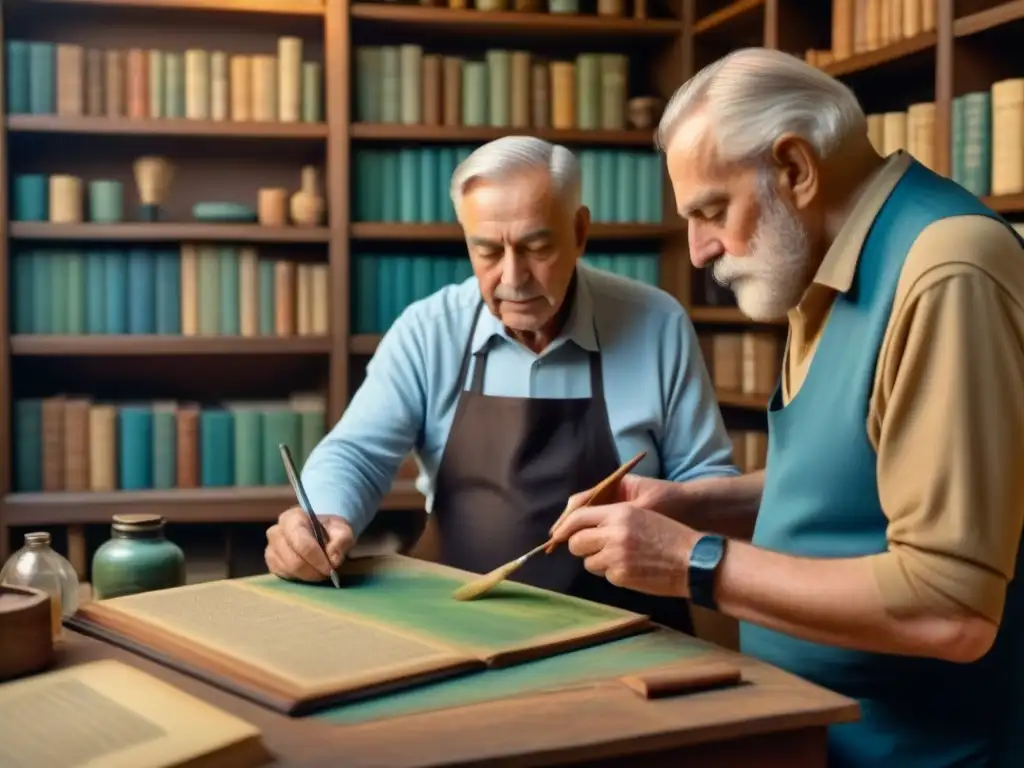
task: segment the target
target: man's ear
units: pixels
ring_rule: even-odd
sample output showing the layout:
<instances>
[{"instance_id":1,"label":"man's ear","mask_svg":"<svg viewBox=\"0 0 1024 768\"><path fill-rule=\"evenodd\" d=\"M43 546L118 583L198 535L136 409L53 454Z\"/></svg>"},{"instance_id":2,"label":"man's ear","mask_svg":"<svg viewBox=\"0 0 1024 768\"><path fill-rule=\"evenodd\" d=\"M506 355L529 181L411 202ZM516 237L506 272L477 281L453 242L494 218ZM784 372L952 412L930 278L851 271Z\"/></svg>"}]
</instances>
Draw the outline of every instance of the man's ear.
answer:
<instances>
[{"instance_id":1,"label":"man's ear","mask_svg":"<svg viewBox=\"0 0 1024 768\"><path fill-rule=\"evenodd\" d=\"M581 205L576 211L573 224L574 232L574 244L579 255L584 252L588 237L591 220L591 215L587 206Z\"/></svg>"},{"instance_id":2,"label":"man's ear","mask_svg":"<svg viewBox=\"0 0 1024 768\"><path fill-rule=\"evenodd\" d=\"M820 173L819 161L816 152L806 140L793 133L785 133L776 140L772 148L773 168L779 191L786 196L797 210L805 209L817 196L819 191Z\"/></svg>"}]
</instances>

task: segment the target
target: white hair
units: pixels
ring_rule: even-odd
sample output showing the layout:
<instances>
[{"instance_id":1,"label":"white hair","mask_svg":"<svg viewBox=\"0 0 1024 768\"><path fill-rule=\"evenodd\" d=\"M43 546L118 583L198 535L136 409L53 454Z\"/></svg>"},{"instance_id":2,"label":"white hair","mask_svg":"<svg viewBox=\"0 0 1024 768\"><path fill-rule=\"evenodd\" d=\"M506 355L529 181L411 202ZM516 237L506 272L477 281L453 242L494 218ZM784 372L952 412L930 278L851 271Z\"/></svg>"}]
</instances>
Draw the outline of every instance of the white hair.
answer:
<instances>
[{"instance_id":1,"label":"white hair","mask_svg":"<svg viewBox=\"0 0 1024 768\"><path fill-rule=\"evenodd\" d=\"M791 131L808 142L822 159L835 151L847 137L867 130L864 112L852 91L842 83L790 54L766 48L747 48L735 51L705 67L678 89L666 106L657 131L657 145L664 152L688 119L701 112L706 114L705 127L710 130L720 159L725 162L756 162L769 152L778 137Z\"/></svg>"},{"instance_id":2,"label":"white hair","mask_svg":"<svg viewBox=\"0 0 1024 768\"><path fill-rule=\"evenodd\" d=\"M518 172L534 169L544 170L549 173L555 195L565 206L568 213L573 214L580 205L581 193L581 177L578 159L566 148L531 136L506 136L480 146L455 169L450 183L450 195L457 211L462 196L468 184L477 179L504 180Z\"/></svg>"}]
</instances>

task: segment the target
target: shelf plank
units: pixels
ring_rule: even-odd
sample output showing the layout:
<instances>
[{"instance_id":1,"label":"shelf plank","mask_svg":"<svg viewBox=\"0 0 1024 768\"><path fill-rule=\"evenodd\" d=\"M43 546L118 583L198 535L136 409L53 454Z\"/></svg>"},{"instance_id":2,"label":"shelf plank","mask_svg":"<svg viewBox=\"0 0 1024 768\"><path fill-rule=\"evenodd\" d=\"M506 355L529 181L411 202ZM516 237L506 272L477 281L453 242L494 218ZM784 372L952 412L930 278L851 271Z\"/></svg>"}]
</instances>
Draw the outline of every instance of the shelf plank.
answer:
<instances>
[{"instance_id":1,"label":"shelf plank","mask_svg":"<svg viewBox=\"0 0 1024 768\"><path fill-rule=\"evenodd\" d=\"M593 35L614 37L657 38L667 39L678 36L682 30L682 21L674 19L642 19L598 16L594 15L483 11L409 5L359 2L352 4L350 14L353 20L394 24L416 25L422 28L459 33L484 33L492 37L527 33L532 36Z\"/></svg>"},{"instance_id":2,"label":"shelf plank","mask_svg":"<svg viewBox=\"0 0 1024 768\"><path fill-rule=\"evenodd\" d=\"M381 222L361 222L350 224L350 234L353 240L409 241L427 241L440 242L464 240L464 233L458 224L417 224ZM625 240L656 239L680 233L685 230L680 226L649 224L592 224L588 235L591 240Z\"/></svg>"},{"instance_id":3,"label":"shelf plank","mask_svg":"<svg viewBox=\"0 0 1024 768\"><path fill-rule=\"evenodd\" d=\"M276 487L244 487L101 492L14 493L4 497L2 505L3 523L8 526L37 526L109 523L113 514L159 514L171 523L239 523L246 522L271 523L287 508L295 504L294 494L290 486ZM424 500L411 481L399 479L393 484L391 492L382 501L380 509L385 511L418 510L423 508Z\"/></svg>"},{"instance_id":4,"label":"shelf plank","mask_svg":"<svg viewBox=\"0 0 1024 768\"><path fill-rule=\"evenodd\" d=\"M486 126L447 126L355 123L350 128L350 138L368 141L407 141L460 142L489 141L511 134L535 136L555 143L578 144L608 144L654 147L654 135L652 130L603 130L520 128L498 128Z\"/></svg>"},{"instance_id":5,"label":"shelf plank","mask_svg":"<svg viewBox=\"0 0 1024 768\"><path fill-rule=\"evenodd\" d=\"M787 325L786 319L768 322L756 321L746 316L737 307L721 306L696 306L690 308L688 313L693 323L758 326L766 325L771 326Z\"/></svg>"},{"instance_id":6,"label":"shelf plank","mask_svg":"<svg viewBox=\"0 0 1024 768\"><path fill-rule=\"evenodd\" d=\"M763 8L765 0L736 0L728 5L696 21L693 30L694 35L707 32L722 26L752 11Z\"/></svg>"},{"instance_id":7,"label":"shelf plank","mask_svg":"<svg viewBox=\"0 0 1024 768\"><path fill-rule=\"evenodd\" d=\"M136 119L113 117L73 117L53 115L19 115L10 115L6 121L8 132L16 133L77 134L122 136L127 135L213 138L214 137L301 140L324 140L329 132L325 123L287 123L275 122L192 120L188 119Z\"/></svg>"},{"instance_id":8,"label":"shelf plank","mask_svg":"<svg viewBox=\"0 0 1024 768\"><path fill-rule=\"evenodd\" d=\"M770 398L768 395L743 393L723 390L716 390L716 394L718 401L721 406L741 408L751 410L767 410Z\"/></svg>"},{"instance_id":9,"label":"shelf plank","mask_svg":"<svg viewBox=\"0 0 1024 768\"><path fill-rule=\"evenodd\" d=\"M10 238L20 240L88 241L147 241L151 242L184 241L220 241L298 243L324 243L329 241L329 230L325 227L306 228L300 227L264 227L257 224L225 224L190 222L166 223L146 223L136 222L113 224L58 224L47 222L12 222L9 227Z\"/></svg>"},{"instance_id":10,"label":"shelf plank","mask_svg":"<svg viewBox=\"0 0 1024 768\"><path fill-rule=\"evenodd\" d=\"M323 17L325 7L322 0L14 0L14 5L69 5L99 8L127 8L157 10L208 11L253 14L268 14L290 16L304 16Z\"/></svg>"},{"instance_id":11,"label":"shelf plank","mask_svg":"<svg viewBox=\"0 0 1024 768\"><path fill-rule=\"evenodd\" d=\"M20 334L11 336L10 351L13 356L53 356L57 357L106 356L130 357L137 356L214 355L298 355L329 354L332 346L331 338L320 336L264 337L218 336L203 337L162 335L38 335Z\"/></svg>"},{"instance_id":12,"label":"shelf plank","mask_svg":"<svg viewBox=\"0 0 1024 768\"><path fill-rule=\"evenodd\" d=\"M848 58L836 61L822 68L825 73L835 77L851 74L875 68L920 52L935 48L937 43L937 35L935 31L930 31L897 42L878 49L854 55Z\"/></svg>"},{"instance_id":13,"label":"shelf plank","mask_svg":"<svg viewBox=\"0 0 1024 768\"><path fill-rule=\"evenodd\" d=\"M988 196L982 198L983 203L995 211L1001 213L1020 213L1024 212L1024 194L1010 194L1012 195Z\"/></svg>"},{"instance_id":14,"label":"shelf plank","mask_svg":"<svg viewBox=\"0 0 1024 768\"><path fill-rule=\"evenodd\" d=\"M1016 21L1024 19L1024 0L1011 0L991 8L955 19L953 25L953 37L966 37L983 32Z\"/></svg>"}]
</instances>

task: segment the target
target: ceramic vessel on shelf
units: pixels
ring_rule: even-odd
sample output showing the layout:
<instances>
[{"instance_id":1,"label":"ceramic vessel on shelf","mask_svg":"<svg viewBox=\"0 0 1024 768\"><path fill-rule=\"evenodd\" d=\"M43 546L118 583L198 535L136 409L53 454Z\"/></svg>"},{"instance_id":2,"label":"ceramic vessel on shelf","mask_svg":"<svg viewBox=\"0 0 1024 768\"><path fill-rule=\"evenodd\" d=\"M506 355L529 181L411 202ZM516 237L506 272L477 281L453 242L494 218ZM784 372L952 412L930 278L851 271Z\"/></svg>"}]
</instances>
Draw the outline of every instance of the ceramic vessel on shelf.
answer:
<instances>
[{"instance_id":1,"label":"ceramic vessel on shelf","mask_svg":"<svg viewBox=\"0 0 1024 768\"><path fill-rule=\"evenodd\" d=\"M32 587L43 591L51 596L52 634L54 639L61 637L63 619L75 614L78 607L78 577L68 560L52 549L50 534L45 532L32 532L25 535L25 545L12 555L0 571L0 583L17 587Z\"/></svg>"},{"instance_id":2,"label":"ceramic vessel on shelf","mask_svg":"<svg viewBox=\"0 0 1024 768\"><path fill-rule=\"evenodd\" d=\"M294 224L300 226L317 226L322 223L325 206L325 201L320 193L319 175L316 166L303 166L301 174L301 189L293 194L290 200L290 215Z\"/></svg>"},{"instance_id":3,"label":"ceramic vessel on shelf","mask_svg":"<svg viewBox=\"0 0 1024 768\"><path fill-rule=\"evenodd\" d=\"M98 600L180 586L185 583L185 559L182 550L164 535L165 520L159 515L139 514L135 515L114 515L111 530L111 538L97 549L92 560L92 582L94 598Z\"/></svg>"}]
</instances>

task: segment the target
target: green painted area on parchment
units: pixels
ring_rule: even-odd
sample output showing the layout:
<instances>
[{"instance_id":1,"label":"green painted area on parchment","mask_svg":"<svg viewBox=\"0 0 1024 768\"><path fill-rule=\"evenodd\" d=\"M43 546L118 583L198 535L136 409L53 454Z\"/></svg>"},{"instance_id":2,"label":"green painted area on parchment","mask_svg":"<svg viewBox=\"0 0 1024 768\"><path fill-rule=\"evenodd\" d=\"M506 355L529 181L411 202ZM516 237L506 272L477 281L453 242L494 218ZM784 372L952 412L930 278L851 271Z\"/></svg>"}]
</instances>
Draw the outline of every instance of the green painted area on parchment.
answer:
<instances>
[{"instance_id":1,"label":"green painted area on parchment","mask_svg":"<svg viewBox=\"0 0 1024 768\"><path fill-rule=\"evenodd\" d=\"M650 632L510 667L484 670L329 709L314 716L318 719L338 724L352 724L413 714L432 710L471 705L551 689L582 685L697 656L708 651L710 647L693 638L666 630L657 629Z\"/></svg>"},{"instance_id":2,"label":"green painted area on parchment","mask_svg":"<svg viewBox=\"0 0 1024 768\"><path fill-rule=\"evenodd\" d=\"M585 630L622 616L616 609L524 587L513 582L505 582L484 597L471 601L455 601L451 595L463 582L458 579L414 569L387 568L364 574L342 573L342 590L329 585L314 585L289 582L270 576L253 577L245 581L265 589L282 592L323 606L336 607L397 627L415 631L419 636L489 651L498 651L556 633Z\"/></svg>"}]
</instances>

